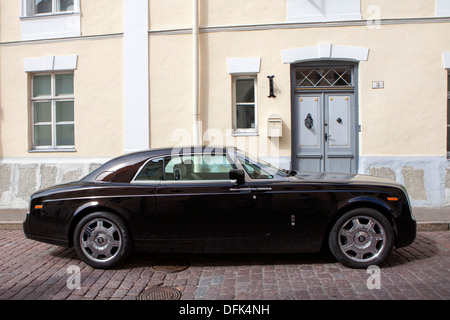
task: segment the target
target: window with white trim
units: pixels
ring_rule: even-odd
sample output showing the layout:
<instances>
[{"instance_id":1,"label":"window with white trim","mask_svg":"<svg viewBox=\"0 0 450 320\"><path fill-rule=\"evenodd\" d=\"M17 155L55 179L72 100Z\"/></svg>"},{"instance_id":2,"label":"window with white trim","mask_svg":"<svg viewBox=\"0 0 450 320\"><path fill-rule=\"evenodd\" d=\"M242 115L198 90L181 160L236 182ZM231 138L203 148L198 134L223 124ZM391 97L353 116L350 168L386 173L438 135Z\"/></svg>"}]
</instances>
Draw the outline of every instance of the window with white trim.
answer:
<instances>
[{"instance_id":1,"label":"window with white trim","mask_svg":"<svg viewBox=\"0 0 450 320\"><path fill-rule=\"evenodd\" d=\"M234 133L242 133L244 134L257 132L257 118L256 114L257 110L256 93L256 76L237 76L233 78L233 127Z\"/></svg>"},{"instance_id":2,"label":"window with white trim","mask_svg":"<svg viewBox=\"0 0 450 320\"><path fill-rule=\"evenodd\" d=\"M73 72L62 72L60 73L45 73L33 74L31 80L31 100L32 150L47 150L74 149L75 144L74 127L74 76Z\"/></svg>"},{"instance_id":3,"label":"window with white trim","mask_svg":"<svg viewBox=\"0 0 450 320\"><path fill-rule=\"evenodd\" d=\"M62 13L75 12L77 7L77 0L24 0L24 16L33 16L45 14L53 14Z\"/></svg>"}]
</instances>

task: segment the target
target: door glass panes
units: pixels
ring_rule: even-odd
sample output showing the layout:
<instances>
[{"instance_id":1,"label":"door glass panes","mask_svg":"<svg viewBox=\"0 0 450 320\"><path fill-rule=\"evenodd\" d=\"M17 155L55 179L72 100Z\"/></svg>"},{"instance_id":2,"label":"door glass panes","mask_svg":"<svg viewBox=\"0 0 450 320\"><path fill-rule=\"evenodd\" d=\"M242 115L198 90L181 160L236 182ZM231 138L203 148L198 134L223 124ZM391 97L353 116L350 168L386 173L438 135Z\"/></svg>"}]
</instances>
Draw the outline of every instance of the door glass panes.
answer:
<instances>
[{"instance_id":1,"label":"door glass panes","mask_svg":"<svg viewBox=\"0 0 450 320\"><path fill-rule=\"evenodd\" d=\"M353 87L352 71L352 67L300 67L295 69L295 87Z\"/></svg>"},{"instance_id":2,"label":"door glass panes","mask_svg":"<svg viewBox=\"0 0 450 320\"><path fill-rule=\"evenodd\" d=\"M33 77L33 97L48 96L52 95L51 94L51 75L39 75Z\"/></svg>"},{"instance_id":3,"label":"door glass panes","mask_svg":"<svg viewBox=\"0 0 450 320\"><path fill-rule=\"evenodd\" d=\"M73 86L74 88L73 81L73 74L56 74L55 77L55 92L56 96L67 95L72 95L74 92Z\"/></svg>"}]
</instances>

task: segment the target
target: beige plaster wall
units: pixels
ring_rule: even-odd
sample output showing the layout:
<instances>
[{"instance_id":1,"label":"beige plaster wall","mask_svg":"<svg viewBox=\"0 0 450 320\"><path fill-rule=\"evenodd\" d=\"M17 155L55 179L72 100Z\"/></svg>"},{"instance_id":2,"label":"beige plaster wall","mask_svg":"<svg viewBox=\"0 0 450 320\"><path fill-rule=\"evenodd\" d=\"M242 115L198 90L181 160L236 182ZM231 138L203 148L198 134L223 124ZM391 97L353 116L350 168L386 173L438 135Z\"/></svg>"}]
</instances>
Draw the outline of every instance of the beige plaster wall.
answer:
<instances>
[{"instance_id":1,"label":"beige plaster wall","mask_svg":"<svg viewBox=\"0 0 450 320\"><path fill-rule=\"evenodd\" d=\"M32 44L0 47L0 67L1 71L0 86L0 157L30 157L55 156L55 153L27 153L30 146L29 130L29 76L24 70L24 59L31 57L41 57L51 55L78 55L78 66L74 73L75 107L75 142L77 151L68 153L57 153L61 156L66 157L88 156L95 157L107 157L121 154L122 150L123 113L122 38L115 39L89 40L41 44Z\"/></svg>"}]
</instances>

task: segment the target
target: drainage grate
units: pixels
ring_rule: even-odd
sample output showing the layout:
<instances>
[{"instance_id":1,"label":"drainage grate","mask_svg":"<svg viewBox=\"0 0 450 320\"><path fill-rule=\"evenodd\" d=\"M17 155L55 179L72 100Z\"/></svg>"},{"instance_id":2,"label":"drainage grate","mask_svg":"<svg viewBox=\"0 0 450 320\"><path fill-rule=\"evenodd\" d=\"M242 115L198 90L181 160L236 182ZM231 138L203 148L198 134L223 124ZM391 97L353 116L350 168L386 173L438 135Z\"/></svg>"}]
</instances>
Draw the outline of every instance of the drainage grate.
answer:
<instances>
[{"instance_id":1,"label":"drainage grate","mask_svg":"<svg viewBox=\"0 0 450 320\"><path fill-rule=\"evenodd\" d=\"M181 257L171 256L167 256L169 257L162 257L155 260L152 264L152 268L156 271L161 271L169 273L173 273L178 272L185 270L190 267L190 262L187 258Z\"/></svg>"},{"instance_id":2,"label":"drainage grate","mask_svg":"<svg viewBox=\"0 0 450 320\"><path fill-rule=\"evenodd\" d=\"M181 296L181 292L178 290L174 288L168 287L153 287L155 288L151 288L144 291L138 296L137 300L179 300Z\"/></svg>"}]
</instances>

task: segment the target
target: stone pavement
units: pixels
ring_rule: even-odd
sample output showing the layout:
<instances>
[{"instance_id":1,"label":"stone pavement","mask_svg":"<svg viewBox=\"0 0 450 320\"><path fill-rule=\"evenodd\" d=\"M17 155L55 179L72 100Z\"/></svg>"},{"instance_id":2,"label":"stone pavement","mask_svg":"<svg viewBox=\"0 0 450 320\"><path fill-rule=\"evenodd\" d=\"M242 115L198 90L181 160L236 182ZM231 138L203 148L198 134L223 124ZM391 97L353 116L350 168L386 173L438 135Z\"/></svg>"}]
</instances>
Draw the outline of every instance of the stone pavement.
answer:
<instances>
[{"instance_id":1,"label":"stone pavement","mask_svg":"<svg viewBox=\"0 0 450 320\"><path fill-rule=\"evenodd\" d=\"M450 300L450 232L419 232L416 240L411 246L394 250L378 272L345 268L328 254L252 255L186 255L182 257L190 262L179 272L160 271L155 262L157 256L143 253L134 253L122 267L112 270L93 269L78 259L73 249L62 248L26 239L20 230L0 230L0 300L76 300L80 299L119 300L137 300L146 289L174 288L180 293L179 297L184 304L212 300L339 300L343 299L352 300L377 299L381 300L426 299ZM165 316L176 311L166 306ZM264 305L271 302L258 301Z\"/></svg>"},{"instance_id":2,"label":"stone pavement","mask_svg":"<svg viewBox=\"0 0 450 320\"><path fill-rule=\"evenodd\" d=\"M418 223L418 231L448 231L450 224L450 207L446 207L444 208L413 208L413 214L416 218ZM22 230L22 222L25 220L27 209L19 210L21 209L0 209L0 230Z\"/></svg>"}]
</instances>

